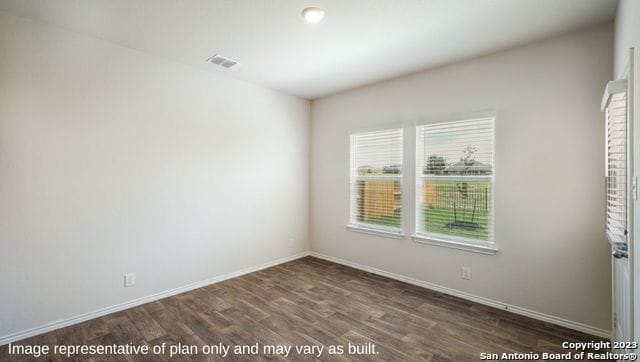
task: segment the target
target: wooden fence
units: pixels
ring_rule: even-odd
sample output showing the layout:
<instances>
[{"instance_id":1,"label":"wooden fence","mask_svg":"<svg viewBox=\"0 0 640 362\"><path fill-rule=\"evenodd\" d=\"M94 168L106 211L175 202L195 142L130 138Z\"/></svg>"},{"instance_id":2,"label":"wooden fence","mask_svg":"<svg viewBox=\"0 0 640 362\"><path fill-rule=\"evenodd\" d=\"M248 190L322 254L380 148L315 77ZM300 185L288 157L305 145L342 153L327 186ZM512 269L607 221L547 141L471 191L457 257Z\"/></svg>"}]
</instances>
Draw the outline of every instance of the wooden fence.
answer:
<instances>
[{"instance_id":1,"label":"wooden fence","mask_svg":"<svg viewBox=\"0 0 640 362\"><path fill-rule=\"evenodd\" d=\"M490 197L489 190L490 186L489 183L484 183L478 184L462 182L439 182L428 180L423 183L424 206L432 208L451 208L455 207L461 209L473 209L487 211L489 208Z\"/></svg>"},{"instance_id":2,"label":"wooden fence","mask_svg":"<svg viewBox=\"0 0 640 362\"><path fill-rule=\"evenodd\" d=\"M368 221L372 219L377 219L383 217L389 217L399 215L401 208L401 188L399 180L365 180L357 182L358 203L357 201L358 214L360 221Z\"/></svg>"},{"instance_id":3,"label":"wooden fence","mask_svg":"<svg viewBox=\"0 0 640 362\"><path fill-rule=\"evenodd\" d=\"M490 183L487 183L425 180L423 184L423 190L424 206L431 208L439 208L448 209L452 208L483 211L488 211L490 204ZM365 221L386 217L399 216L401 209L401 186L399 180L393 179L382 180L377 178L372 180L359 180L356 184L357 202L356 206L359 221Z\"/></svg>"}]
</instances>

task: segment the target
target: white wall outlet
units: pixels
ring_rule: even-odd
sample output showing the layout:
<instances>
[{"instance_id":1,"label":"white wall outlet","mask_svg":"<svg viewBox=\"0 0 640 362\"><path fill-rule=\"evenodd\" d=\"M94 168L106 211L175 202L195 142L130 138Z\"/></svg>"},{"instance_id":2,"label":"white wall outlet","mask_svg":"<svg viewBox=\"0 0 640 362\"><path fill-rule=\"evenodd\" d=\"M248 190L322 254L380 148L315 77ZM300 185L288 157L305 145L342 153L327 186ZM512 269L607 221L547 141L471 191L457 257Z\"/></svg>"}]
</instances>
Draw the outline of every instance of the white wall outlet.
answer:
<instances>
[{"instance_id":1,"label":"white wall outlet","mask_svg":"<svg viewBox=\"0 0 640 362\"><path fill-rule=\"evenodd\" d=\"M125 288L129 287L133 287L135 284L135 273L128 273L124 275L124 286Z\"/></svg>"},{"instance_id":2,"label":"white wall outlet","mask_svg":"<svg viewBox=\"0 0 640 362\"><path fill-rule=\"evenodd\" d=\"M469 280L471 279L471 268L469 267L462 267L461 270L461 275L462 279Z\"/></svg>"}]
</instances>

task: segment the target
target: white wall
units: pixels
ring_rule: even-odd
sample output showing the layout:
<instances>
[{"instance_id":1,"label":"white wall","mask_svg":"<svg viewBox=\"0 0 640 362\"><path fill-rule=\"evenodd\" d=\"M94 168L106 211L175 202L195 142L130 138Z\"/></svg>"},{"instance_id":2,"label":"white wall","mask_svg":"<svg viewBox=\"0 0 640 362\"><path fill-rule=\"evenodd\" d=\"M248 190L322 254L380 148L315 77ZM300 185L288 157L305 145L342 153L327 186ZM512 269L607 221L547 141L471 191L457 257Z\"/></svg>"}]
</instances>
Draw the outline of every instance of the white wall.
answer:
<instances>
[{"instance_id":1,"label":"white wall","mask_svg":"<svg viewBox=\"0 0 640 362\"><path fill-rule=\"evenodd\" d=\"M634 162L635 175L640 174L640 122L638 115L640 111L640 1L634 0L620 0L618 6L615 25L614 69L613 78L618 78L623 77L629 66L629 49L634 48L635 75L634 90L635 88L634 101L635 118L634 135L634 145L635 149ZM634 244L639 245L640 241L636 240L631 247L631 252L634 253L634 308L635 312L634 331L635 341L640 340L640 247L634 247ZM640 236L640 201L634 202L634 235L637 240Z\"/></svg>"},{"instance_id":2,"label":"white wall","mask_svg":"<svg viewBox=\"0 0 640 362\"><path fill-rule=\"evenodd\" d=\"M603 189L604 137L602 117L599 108L603 87L610 78L612 66L612 25L601 26L488 56L335 95L312 102L311 150L311 246L313 251L583 324L604 331L610 331L610 252L603 231L604 205ZM496 240L501 252L492 256L415 243L409 238L398 240L348 231L344 228L349 219L349 158L348 131L401 121L405 124L405 170L404 209L407 235L413 230L414 152L412 121L445 115L489 109L497 110L496 139ZM471 266L473 279L469 282L460 278L460 266Z\"/></svg>"},{"instance_id":3,"label":"white wall","mask_svg":"<svg viewBox=\"0 0 640 362\"><path fill-rule=\"evenodd\" d=\"M619 77L628 64L628 52L630 47L635 47L637 51L640 46L640 2L636 0L619 0L616 16L615 25L614 69L614 76Z\"/></svg>"},{"instance_id":4,"label":"white wall","mask_svg":"<svg viewBox=\"0 0 640 362\"><path fill-rule=\"evenodd\" d=\"M308 184L309 102L223 76L218 76L112 44L6 14L0 12L0 338L22 330L274 260L308 251ZM136 272L137 286L123 289L123 273Z\"/></svg>"}]
</instances>

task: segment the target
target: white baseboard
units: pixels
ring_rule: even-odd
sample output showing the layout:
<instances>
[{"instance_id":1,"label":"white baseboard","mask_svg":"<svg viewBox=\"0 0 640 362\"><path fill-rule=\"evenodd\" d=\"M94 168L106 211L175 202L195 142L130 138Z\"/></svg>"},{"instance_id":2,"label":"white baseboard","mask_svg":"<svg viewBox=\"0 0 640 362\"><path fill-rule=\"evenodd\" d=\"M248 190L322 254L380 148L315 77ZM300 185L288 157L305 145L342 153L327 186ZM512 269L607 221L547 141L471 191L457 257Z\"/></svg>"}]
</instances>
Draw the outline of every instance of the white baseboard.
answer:
<instances>
[{"instance_id":1,"label":"white baseboard","mask_svg":"<svg viewBox=\"0 0 640 362\"><path fill-rule=\"evenodd\" d=\"M311 253L308 251L272 261L256 266L210 278L205 280L192 283L176 288L151 295L132 300L65 319L55 321L36 327L0 337L0 346L41 334L96 318L144 304L199 288L243 275L301 258L309 255Z\"/></svg>"},{"instance_id":2,"label":"white baseboard","mask_svg":"<svg viewBox=\"0 0 640 362\"><path fill-rule=\"evenodd\" d=\"M606 330L581 323L572 321L558 317L501 302L431 283L364 265L327 255L311 251L310 255L315 257L361 270L393 279L447 294L478 303L500 309L504 309L513 313L525 316L571 329L604 338L611 338L611 332Z\"/></svg>"}]
</instances>

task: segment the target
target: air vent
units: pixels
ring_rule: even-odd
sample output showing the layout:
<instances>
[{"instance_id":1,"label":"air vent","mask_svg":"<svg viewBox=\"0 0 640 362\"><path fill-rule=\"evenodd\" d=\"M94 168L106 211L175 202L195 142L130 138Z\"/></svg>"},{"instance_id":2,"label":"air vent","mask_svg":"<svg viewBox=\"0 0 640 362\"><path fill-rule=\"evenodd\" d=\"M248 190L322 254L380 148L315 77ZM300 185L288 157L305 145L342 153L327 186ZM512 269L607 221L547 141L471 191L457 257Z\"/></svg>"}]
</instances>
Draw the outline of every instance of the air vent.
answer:
<instances>
[{"instance_id":1,"label":"air vent","mask_svg":"<svg viewBox=\"0 0 640 362\"><path fill-rule=\"evenodd\" d=\"M227 68L231 68L237 65L238 61L233 60L222 56L217 54L207 59L207 61L213 64L221 66Z\"/></svg>"}]
</instances>

